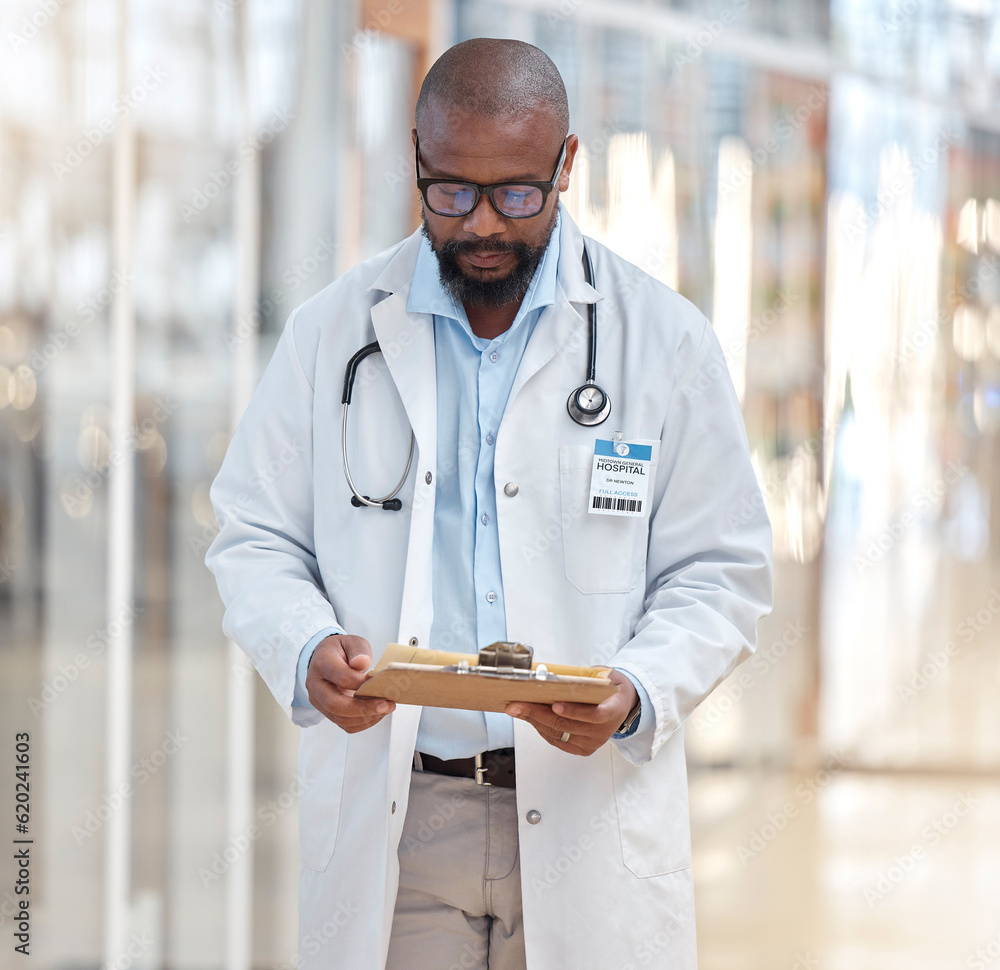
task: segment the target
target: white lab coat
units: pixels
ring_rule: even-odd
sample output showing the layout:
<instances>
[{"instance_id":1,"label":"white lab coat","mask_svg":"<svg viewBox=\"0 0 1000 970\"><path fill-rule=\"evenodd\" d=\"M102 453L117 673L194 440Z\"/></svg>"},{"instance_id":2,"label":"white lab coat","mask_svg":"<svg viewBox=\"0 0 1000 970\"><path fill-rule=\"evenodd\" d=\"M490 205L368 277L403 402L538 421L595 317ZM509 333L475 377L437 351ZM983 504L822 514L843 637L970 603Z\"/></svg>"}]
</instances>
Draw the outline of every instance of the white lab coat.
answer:
<instances>
[{"instance_id":1,"label":"white lab coat","mask_svg":"<svg viewBox=\"0 0 1000 970\"><path fill-rule=\"evenodd\" d=\"M749 457L742 418L718 341L708 321L688 301L590 239L596 290L583 279L581 232L564 211L556 304L544 311L521 362L495 443L497 513L508 637L534 645L539 660L624 667L638 678L651 698L656 724L635 764L609 742L590 757L571 756L548 745L525 722L515 721L520 858L528 970L660 968L696 970L696 955L683 722L695 707L755 646L757 621L771 604L770 529ZM299 649L318 631L334 623L371 641L376 659L387 641L427 643L432 619L432 534L437 454L432 317L405 311L420 235L418 231L395 247L357 266L293 312L231 445L211 493L221 530L206 556L226 606L224 629L243 649L290 717ZM384 965L397 885L397 857L420 709L402 705L375 727L351 737L314 712L300 719L300 969L374 970ZM587 514L594 437L614 432L655 441L650 516L640 519ZM392 488L402 471L411 426L416 444L400 512L352 507L341 458L341 398L346 360L375 337L383 350L360 367L351 408L350 466L360 492L379 496ZM588 350L587 303L599 302L597 379L614 402L610 420L598 429L583 428L568 417L565 400L585 378Z\"/></svg>"}]
</instances>

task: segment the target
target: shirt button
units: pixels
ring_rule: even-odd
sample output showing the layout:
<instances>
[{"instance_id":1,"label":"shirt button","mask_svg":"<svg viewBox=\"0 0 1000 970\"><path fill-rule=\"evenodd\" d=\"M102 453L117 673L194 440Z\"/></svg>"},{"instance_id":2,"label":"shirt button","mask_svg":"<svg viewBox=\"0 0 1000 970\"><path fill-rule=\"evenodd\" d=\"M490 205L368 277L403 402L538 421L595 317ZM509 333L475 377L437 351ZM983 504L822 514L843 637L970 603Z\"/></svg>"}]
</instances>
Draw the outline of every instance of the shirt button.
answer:
<instances>
[{"instance_id":1,"label":"shirt button","mask_svg":"<svg viewBox=\"0 0 1000 970\"><path fill-rule=\"evenodd\" d=\"M482 518L481 516L481 521L484 526L489 524L489 517L487 513L483 513Z\"/></svg>"},{"instance_id":2,"label":"shirt button","mask_svg":"<svg viewBox=\"0 0 1000 970\"><path fill-rule=\"evenodd\" d=\"M494 435L490 433L491 434L487 434L486 439L487 444L492 446L495 440Z\"/></svg>"},{"instance_id":3,"label":"shirt button","mask_svg":"<svg viewBox=\"0 0 1000 970\"><path fill-rule=\"evenodd\" d=\"M490 604L494 603L497 599L497 593L491 591L486 594L486 599Z\"/></svg>"},{"instance_id":4,"label":"shirt button","mask_svg":"<svg viewBox=\"0 0 1000 970\"><path fill-rule=\"evenodd\" d=\"M541 819L541 814L538 810L532 809L526 813L526 819L529 824L538 824Z\"/></svg>"},{"instance_id":5,"label":"shirt button","mask_svg":"<svg viewBox=\"0 0 1000 970\"><path fill-rule=\"evenodd\" d=\"M498 352L495 351L490 354L490 360L495 363L501 358Z\"/></svg>"},{"instance_id":6,"label":"shirt button","mask_svg":"<svg viewBox=\"0 0 1000 970\"><path fill-rule=\"evenodd\" d=\"M517 495L519 490L518 486L512 482L508 482L504 487L504 494L509 497L513 497Z\"/></svg>"}]
</instances>

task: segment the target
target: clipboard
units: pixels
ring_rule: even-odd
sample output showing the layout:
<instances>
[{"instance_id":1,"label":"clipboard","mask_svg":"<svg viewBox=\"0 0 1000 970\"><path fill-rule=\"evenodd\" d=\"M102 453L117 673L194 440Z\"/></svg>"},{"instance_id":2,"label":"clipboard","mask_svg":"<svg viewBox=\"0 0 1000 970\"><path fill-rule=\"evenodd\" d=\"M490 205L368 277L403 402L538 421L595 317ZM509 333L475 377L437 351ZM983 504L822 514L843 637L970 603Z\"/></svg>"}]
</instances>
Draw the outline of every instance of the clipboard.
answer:
<instances>
[{"instance_id":1,"label":"clipboard","mask_svg":"<svg viewBox=\"0 0 1000 970\"><path fill-rule=\"evenodd\" d=\"M355 696L383 698L404 704L502 713L508 703L515 701L549 704L559 701L596 704L613 695L618 688L608 679L608 669L533 662L533 648L514 642L498 642L482 649L478 655L439 651L393 643L389 644L376 666L368 671L369 679L355 692Z\"/></svg>"}]
</instances>

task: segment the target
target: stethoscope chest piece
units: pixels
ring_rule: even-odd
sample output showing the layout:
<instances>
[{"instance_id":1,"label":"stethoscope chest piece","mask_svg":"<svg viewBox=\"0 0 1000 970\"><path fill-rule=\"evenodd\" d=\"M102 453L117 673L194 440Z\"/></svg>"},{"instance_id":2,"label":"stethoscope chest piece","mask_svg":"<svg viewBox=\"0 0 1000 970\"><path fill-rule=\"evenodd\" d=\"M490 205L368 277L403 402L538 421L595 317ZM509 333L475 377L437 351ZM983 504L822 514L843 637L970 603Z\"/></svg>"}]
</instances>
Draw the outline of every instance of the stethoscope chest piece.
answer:
<instances>
[{"instance_id":1,"label":"stethoscope chest piece","mask_svg":"<svg viewBox=\"0 0 1000 970\"><path fill-rule=\"evenodd\" d=\"M573 391L567 401L567 410L572 419L579 424L586 426L595 426L604 422L609 416L611 409L611 402L605 391L597 384L588 382Z\"/></svg>"}]
</instances>

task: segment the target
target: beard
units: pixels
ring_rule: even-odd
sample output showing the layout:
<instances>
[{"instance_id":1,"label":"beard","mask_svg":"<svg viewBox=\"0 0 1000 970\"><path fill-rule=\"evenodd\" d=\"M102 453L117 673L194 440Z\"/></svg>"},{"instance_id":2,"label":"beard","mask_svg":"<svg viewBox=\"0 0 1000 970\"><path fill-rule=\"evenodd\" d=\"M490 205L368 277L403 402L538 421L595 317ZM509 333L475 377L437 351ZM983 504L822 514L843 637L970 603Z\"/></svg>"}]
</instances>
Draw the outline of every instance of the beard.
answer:
<instances>
[{"instance_id":1,"label":"beard","mask_svg":"<svg viewBox=\"0 0 1000 970\"><path fill-rule=\"evenodd\" d=\"M439 246L430 232L425 215L421 230L429 241L438 261L440 281L455 301L467 305L496 308L522 300L547 247L556 222L558 207L553 207L542 245L535 247L519 241L465 241L449 240ZM516 258L515 267L504 276L497 278L480 278L467 275L459 266L457 256L464 254L484 255L482 254L510 253Z\"/></svg>"}]
</instances>

